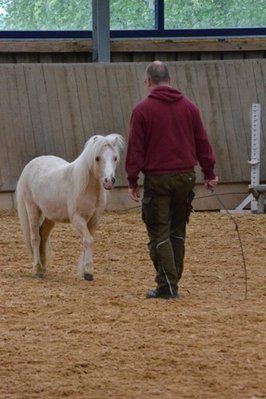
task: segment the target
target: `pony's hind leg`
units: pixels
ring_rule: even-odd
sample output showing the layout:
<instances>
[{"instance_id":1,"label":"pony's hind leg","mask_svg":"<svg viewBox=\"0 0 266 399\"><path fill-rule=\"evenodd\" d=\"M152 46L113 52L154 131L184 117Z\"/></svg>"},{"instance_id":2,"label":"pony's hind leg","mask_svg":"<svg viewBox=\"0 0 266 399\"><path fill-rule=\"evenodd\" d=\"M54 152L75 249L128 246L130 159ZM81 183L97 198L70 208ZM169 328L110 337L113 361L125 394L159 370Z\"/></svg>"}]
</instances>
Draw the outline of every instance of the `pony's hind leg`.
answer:
<instances>
[{"instance_id":1,"label":"pony's hind leg","mask_svg":"<svg viewBox=\"0 0 266 399\"><path fill-rule=\"evenodd\" d=\"M40 258L43 270L44 273L45 271L48 258L48 249L49 251L48 244L49 240L48 242L49 235L55 224L54 222L45 218L40 228Z\"/></svg>"},{"instance_id":2,"label":"pony's hind leg","mask_svg":"<svg viewBox=\"0 0 266 399\"><path fill-rule=\"evenodd\" d=\"M35 277L43 277L44 273L44 272L40 256L40 244L41 240L40 233L40 228L41 212L39 208L35 205L33 204L29 204L31 205L27 205L27 211L29 220L30 230L30 235L31 243L33 258L33 273Z\"/></svg>"}]
</instances>

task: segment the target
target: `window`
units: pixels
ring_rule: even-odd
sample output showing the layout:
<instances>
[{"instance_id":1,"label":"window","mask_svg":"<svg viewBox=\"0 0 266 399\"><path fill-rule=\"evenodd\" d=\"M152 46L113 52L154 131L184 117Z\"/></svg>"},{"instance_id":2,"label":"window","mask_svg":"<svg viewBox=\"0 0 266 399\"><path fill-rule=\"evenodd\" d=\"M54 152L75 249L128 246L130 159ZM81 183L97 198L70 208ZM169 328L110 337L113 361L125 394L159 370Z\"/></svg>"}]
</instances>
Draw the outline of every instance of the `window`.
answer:
<instances>
[{"instance_id":1,"label":"window","mask_svg":"<svg viewBox=\"0 0 266 399\"><path fill-rule=\"evenodd\" d=\"M0 27L2 30L15 31L28 31L39 30L43 31L76 30L92 30L92 4L91 0L6 0L0 0Z\"/></svg>"},{"instance_id":2,"label":"window","mask_svg":"<svg viewBox=\"0 0 266 399\"><path fill-rule=\"evenodd\" d=\"M180 37L203 36L229 36L233 35L242 36L250 35L255 36L266 35L266 13L265 0L148 0L110 0L110 17L111 37ZM21 38L46 37L68 37L79 38L92 36L92 0L0 0L0 37L5 38L17 37Z\"/></svg>"},{"instance_id":3,"label":"window","mask_svg":"<svg viewBox=\"0 0 266 399\"><path fill-rule=\"evenodd\" d=\"M114 1L110 0L110 26L111 30L154 30L156 26L155 25L155 0L134 0L128 1L126 0Z\"/></svg>"},{"instance_id":4,"label":"window","mask_svg":"<svg viewBox=\"0 0 266 399\"><path fill-rule=\"evenodd\" d=\"M265 0L257 0L253 1L247 0L200 0L189 0L185 1L181 0L165 0L164 3L165 29L200 29L237 28L253 28L266 26L266 7Z\"/></svg>"}]
</instances>

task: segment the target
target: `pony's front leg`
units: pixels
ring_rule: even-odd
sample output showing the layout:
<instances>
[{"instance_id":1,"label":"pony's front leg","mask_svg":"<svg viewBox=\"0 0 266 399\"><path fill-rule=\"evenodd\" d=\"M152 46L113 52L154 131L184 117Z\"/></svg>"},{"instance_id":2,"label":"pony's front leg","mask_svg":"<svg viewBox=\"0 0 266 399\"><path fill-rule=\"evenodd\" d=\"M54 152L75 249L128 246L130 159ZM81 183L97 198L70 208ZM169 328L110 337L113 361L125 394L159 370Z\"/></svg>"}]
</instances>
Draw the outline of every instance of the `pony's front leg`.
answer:
<instances>
[{"instance_id":1,"label":"pony's front leg","mask_svg":"<svg viewBox=\"0 0 266 399\"><path fill-rule=\"evenodd\" d=\"M93 259L92 252L93 238L88 229L86 221L79 215L75 215L71 221L79 233L81 234L83 242L82 249L78 264L78 273L82 279L83 278L89 281L93 280L93 274L94 270L93 265Z\"/></svg>"}]
</instances>

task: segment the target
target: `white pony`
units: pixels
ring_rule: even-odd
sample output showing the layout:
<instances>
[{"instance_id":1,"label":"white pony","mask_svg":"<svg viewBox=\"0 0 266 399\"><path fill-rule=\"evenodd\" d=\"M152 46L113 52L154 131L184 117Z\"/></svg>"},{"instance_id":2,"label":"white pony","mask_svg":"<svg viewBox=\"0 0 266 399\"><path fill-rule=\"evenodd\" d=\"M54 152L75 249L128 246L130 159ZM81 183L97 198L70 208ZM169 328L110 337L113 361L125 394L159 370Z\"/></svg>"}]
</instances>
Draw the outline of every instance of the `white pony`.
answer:
<instances>
[{"instance_id":1,"label":"white pony","mask_svg":"<svg viewBox=\"0 0 266 399\"><path fill-rule=\"evenodd\" d=\"M83 151L76 160L70 163L61 158L53 156L40 156L30 161L25 167L18 181L16 193L18 213L25 241L33 256L33 272L36 277L43 277L47 260L47 245L49 235L56 222L63 222L72 223L82 237L83 245L78 267L78 274L86 280L93 280L93 265L92 250L93 236L101 215L106 206L107 198L107 190L112 189L115 182L115 170L120 157L120 152L124 146L124 141L122 136L118 134L111 134L105 137L100 135L92 136L87 142Z\"/></svg>"}]
</instances>

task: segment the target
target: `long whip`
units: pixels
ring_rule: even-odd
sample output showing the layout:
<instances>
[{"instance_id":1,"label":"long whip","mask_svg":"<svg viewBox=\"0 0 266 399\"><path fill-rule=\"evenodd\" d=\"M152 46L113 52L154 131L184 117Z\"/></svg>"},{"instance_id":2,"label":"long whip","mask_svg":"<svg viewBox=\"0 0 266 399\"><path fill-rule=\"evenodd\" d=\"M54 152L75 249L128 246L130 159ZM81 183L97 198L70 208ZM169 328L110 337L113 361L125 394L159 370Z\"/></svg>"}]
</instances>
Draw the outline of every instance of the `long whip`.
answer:
<instances>
[{"instance_id":1,"label":"long whip","mask_svg":"<svg viewBox=\"0 0 266 399\"><path fill-rule=\"evenodd\" d=\"M247 271L246 262L244 254L243 246L240 234L239 227L239 226L235 219L224 204L220 197L220 195L218 195L212 187L208 187L208 189L216 198L221 205L222 207L228 215L231 220L235 226L235 229L237 233L238 238L240 245L243 263L244 274L245 282L245 294L244 299L247 299L248 288L247 285Z\"/></svg>"},{"instance_id":2,"label":"long whip","mask_svg":"<svg viewBox=\"0 0 266 399\"><path fill-rule=\"evenodd\" d=\"M244 299L247 299L248 288L247 283L247 270L243 247L238 224L226 207L221 199L221 195L216 193L212 187L208 187L208 189L211 193L210 196L212 195L216 197L217 200L228 215L235 226L235 227L240 245L243 264L245 283L245 295ZM140 207L139 205L120 212L128 212L128 210L137 209L141 208ZM200 199L202 198L206 198L206 196L202 196L200 197L195 197L194 200ZM229 194L243 194L242 193L235 193L226 193Z\"/></svg>"}]
</instances>

